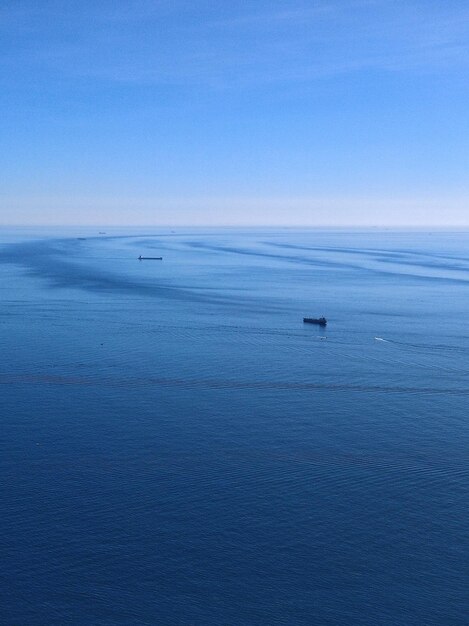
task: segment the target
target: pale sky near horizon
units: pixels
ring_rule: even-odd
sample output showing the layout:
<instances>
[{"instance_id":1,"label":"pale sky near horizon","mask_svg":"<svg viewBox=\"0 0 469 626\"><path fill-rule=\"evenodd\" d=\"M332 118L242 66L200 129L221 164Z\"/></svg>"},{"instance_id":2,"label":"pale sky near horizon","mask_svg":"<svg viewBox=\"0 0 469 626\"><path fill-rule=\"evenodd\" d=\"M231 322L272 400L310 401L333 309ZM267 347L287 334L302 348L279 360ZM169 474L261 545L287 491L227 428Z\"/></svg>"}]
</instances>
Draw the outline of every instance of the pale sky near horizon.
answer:
<instances>
[{"instance_id":1,"label":"pale sky near horizon","mask_svg":"<svg viewBox=\"0 0 469 626\"><path fill-rule=\"evenodd\" d=\"M243 0L3 0L0 6L0 224L310 225L372 225L469 226L469 3L464 1L402 0Z\"/></svg>"}]
</instances>

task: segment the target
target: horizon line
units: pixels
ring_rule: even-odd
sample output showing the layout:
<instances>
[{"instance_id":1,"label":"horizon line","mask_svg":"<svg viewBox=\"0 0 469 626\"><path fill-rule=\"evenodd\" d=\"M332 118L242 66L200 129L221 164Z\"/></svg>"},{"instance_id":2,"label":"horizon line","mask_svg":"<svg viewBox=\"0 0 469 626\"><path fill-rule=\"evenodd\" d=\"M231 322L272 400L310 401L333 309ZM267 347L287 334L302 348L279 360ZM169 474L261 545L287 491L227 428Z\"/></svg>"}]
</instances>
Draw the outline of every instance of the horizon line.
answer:
<instances>
[{"instance_id":1,"label":"horizon line","mask_svg":"<svg viewBox=\"0 0 469 626\"><path fill-rule=\"evenodd\" d=\"M368 228L366 229L381 229L385 230L394 229L425 230L431 229L440 230L454 230L469 229L469 223L465 224L375 224L319 224L315 225L309 224L267 224L263 223L253 224L180 224L162 223L158 224L144 223L76 223L72 224L58 223L14 223L0 224L0 228L165 228L169 229L194 228L212 228L210 229L223 228L230 229L241 228L252 229L257 228L310 229L340 229L347 230Z\"/></svg>"}]
</instances>

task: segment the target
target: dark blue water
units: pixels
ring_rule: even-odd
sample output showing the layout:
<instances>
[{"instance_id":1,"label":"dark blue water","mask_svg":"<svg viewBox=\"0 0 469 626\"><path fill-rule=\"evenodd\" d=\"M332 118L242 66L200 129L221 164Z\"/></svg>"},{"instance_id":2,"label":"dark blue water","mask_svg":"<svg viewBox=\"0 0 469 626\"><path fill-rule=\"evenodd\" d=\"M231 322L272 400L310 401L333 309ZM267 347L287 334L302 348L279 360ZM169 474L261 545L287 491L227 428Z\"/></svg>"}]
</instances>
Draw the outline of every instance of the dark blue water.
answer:
<instances>
[{"instance_id":1,"label":"dark blue water","mask_svg":"<svg viewBox=\"0 0 469 626\"><path fill-rule=\"evenodd\" d=\"M366 231L160 231L140 229L98 235L96 231L41 232L2 231L0 251L0 337L2 613L0 623L14 626L52 624L134 625L138 624L243 625L279 624L460 626L469 624L468 561L469 511L469 233ZM302 325L304 315L328 317L328 329ZM137 262L138 255L164 256L164 261Z\"/></svg>"}]
</instances>

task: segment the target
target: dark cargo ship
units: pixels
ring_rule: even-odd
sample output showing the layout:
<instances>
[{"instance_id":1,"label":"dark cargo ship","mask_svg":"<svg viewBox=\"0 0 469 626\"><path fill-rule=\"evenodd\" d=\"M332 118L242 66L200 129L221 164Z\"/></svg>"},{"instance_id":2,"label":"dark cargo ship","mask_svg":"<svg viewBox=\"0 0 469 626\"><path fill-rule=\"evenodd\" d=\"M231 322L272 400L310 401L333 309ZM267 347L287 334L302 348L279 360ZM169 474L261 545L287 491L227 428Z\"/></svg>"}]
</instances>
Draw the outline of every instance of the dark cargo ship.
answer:
<instances>
[{"instance_id":1,"label":"dark cargo ship","mask_svg":"<svg viewBox=\"0 0 469 626\"><path fill-rule=\"evenodd\" d=\"M303 323L314 324L325 327L327 325L327 321L325 317L315 318L308 318L307 317L303 318Z\"/></svg>"}]
</instances>

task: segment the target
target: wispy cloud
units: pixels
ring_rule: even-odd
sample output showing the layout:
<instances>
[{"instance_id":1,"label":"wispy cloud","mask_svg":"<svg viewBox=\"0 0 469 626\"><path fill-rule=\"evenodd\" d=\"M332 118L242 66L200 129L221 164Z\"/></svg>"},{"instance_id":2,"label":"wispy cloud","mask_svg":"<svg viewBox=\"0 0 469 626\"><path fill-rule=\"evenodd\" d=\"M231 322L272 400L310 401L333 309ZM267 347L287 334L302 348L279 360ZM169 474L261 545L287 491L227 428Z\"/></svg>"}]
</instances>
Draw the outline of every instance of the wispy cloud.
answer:
<instances>
[{"instance_id":1,"label":"wispy cloud","mask_svg":"<svg viewBox=\"0 0 469 626\"><path fill-rule=\"evenodd\" d=\"M260 2L253 13L251 4L233 2L208 5L178 1L93 2L67 3L44 0L41 4L25 0L5 5L0 9L0 28L5 33L1 65L8 80L18 81L18 72L47 72L56 76L116 82L142 83L201 84L216 86L260 85L276 82L310 81L321 77L370 69L385 71L435 71L469 65L469 8L459 5L407 0L355 0L340 2Z\"/></svg>"}]
</instances>

